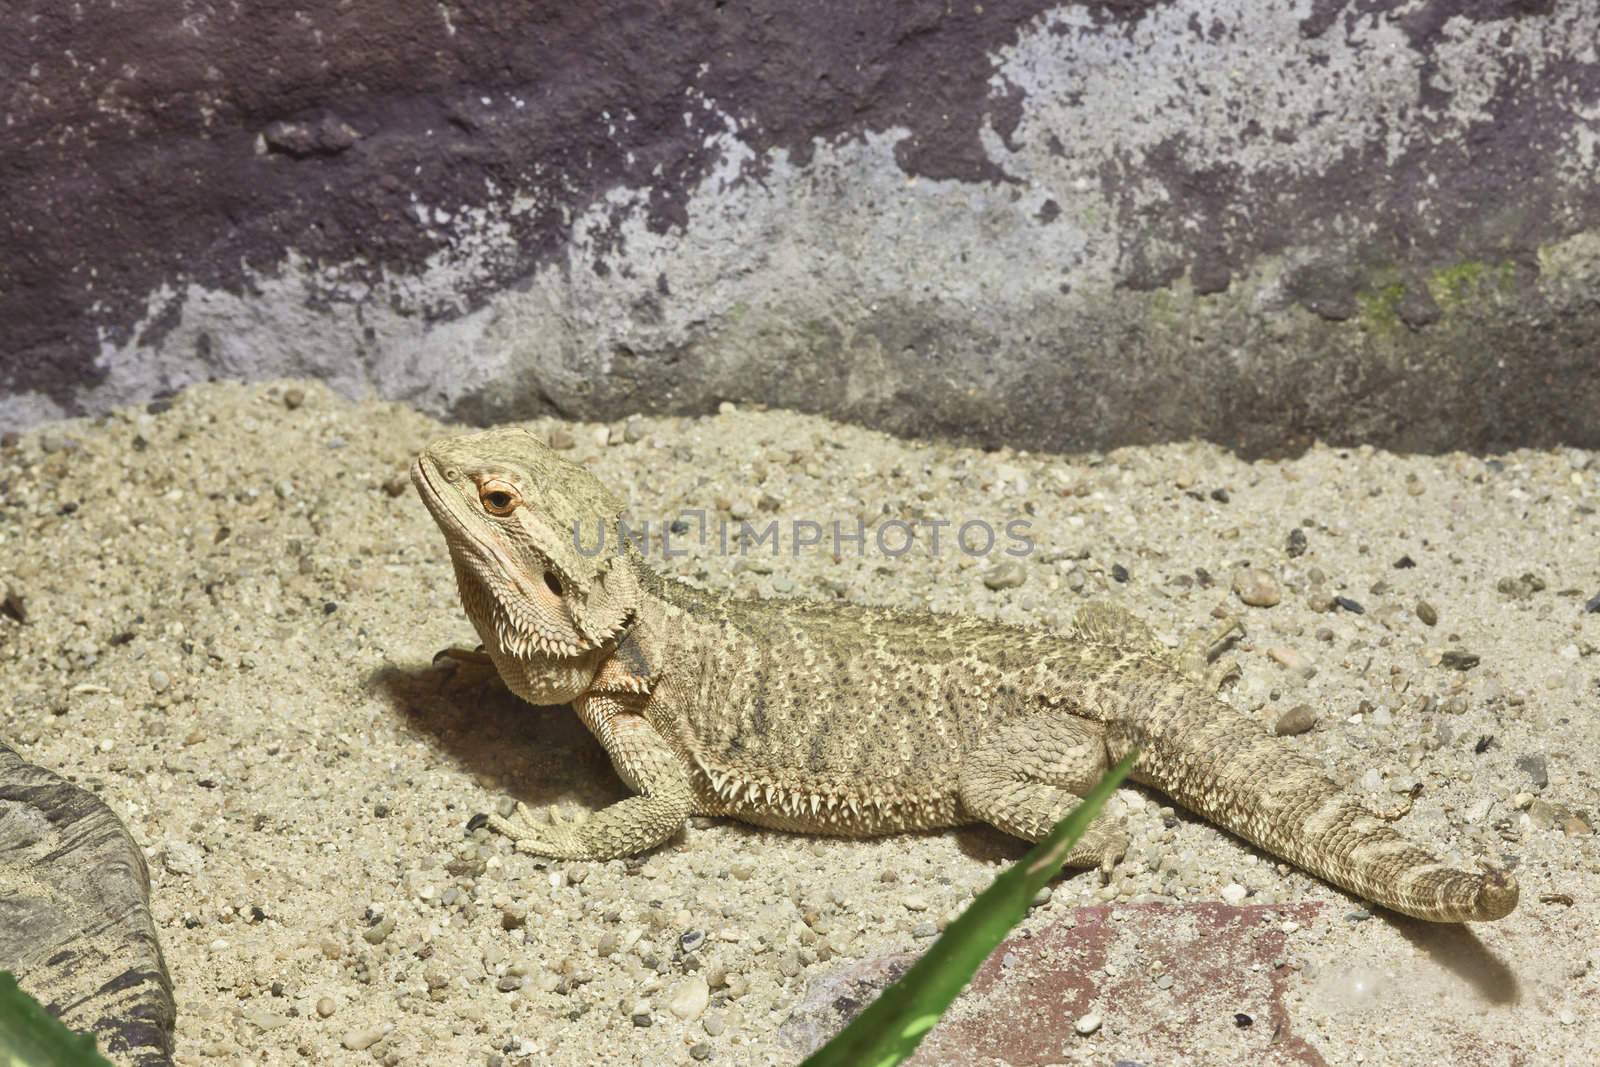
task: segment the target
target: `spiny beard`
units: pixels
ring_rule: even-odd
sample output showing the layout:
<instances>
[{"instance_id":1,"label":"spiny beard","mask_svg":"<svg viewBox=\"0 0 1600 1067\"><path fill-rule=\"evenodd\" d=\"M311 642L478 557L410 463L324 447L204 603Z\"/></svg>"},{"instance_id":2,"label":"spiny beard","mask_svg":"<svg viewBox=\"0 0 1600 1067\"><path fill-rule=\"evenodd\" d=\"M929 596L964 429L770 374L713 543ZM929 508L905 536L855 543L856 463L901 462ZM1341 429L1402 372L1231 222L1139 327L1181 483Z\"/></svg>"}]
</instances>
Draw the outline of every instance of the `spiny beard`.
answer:
<instances>
[{"instance_id":1,"label":"spiny beard","mask_svg":"<svg viewBox=\"0 0 1600 1067\"><path fill-rule=\"evenodd\" d=\"M590 650L575 629L567 634L552 634L537 618L532 618L513 591L502 589L505 583L496 576L486 578L472 562L458 557L454 561L460 597L469 616L480 629L480 635L487 639L489 635L481 632L485 627L492 632L496 645L506 653L520 659L529 659L538 656L558 658L575 658Z\"/></svg>"}]
</instances>

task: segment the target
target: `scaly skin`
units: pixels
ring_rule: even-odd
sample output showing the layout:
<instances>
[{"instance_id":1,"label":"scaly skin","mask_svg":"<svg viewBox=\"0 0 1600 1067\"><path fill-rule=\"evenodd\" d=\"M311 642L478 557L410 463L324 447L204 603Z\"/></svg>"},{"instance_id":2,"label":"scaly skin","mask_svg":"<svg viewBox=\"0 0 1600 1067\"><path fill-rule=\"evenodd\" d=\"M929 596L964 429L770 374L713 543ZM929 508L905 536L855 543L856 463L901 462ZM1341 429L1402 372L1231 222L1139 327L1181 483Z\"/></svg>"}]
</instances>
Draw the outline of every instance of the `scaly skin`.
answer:
<instances>
[{"instance_id":1,"label":"scaly skin","mask_svg":"<svg viewBox=\"0 0 1600 1067\"><path fill-rule=\"evenodd\" d=\"M1220 672L1205 673L1203 646L1174 655L1137 618L1109 604L1086 607L1066 634L952 616L798 600L748 601L704 593L657 575L616 536L620 503L587 471L561 459L527 431L505 428L435 442L416 460L412 479L449 543L463 603L495 668L513 692L535 704L570 704L607 750L619 775L636 794L576 824L537 825L524 814L488 821L526 851L551 857L597 859L636 854L670 839L690 814L724 815L784 831L867 836L984 821L1026 840L1039 840L1116 759L1138 746L1134 778L1262 848L1376 904L1422 919L1448 922L1498 919L1514 909L1519 891L1509 873L1456 871L1404 838L1328 780L1318 765L1212 696ZM1126 846L1122 830L1102 817L1079 844L1068 863L1110 870ZM605 550L592 551L600 527L607 530Z\"/></svg>"}]
</instances>

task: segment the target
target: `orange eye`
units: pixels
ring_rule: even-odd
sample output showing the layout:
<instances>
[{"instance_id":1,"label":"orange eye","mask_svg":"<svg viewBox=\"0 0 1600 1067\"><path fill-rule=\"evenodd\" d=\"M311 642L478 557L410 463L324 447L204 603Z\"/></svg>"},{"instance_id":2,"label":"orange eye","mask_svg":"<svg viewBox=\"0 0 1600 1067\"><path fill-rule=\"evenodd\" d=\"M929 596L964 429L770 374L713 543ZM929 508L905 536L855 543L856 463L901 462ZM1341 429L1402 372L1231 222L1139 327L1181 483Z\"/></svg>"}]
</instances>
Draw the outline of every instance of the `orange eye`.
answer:
<instances>
[{"instance_id":1,"label":"orange eye","mask_svg":"<svg viewBox=\"0 0 1600 1067\"><path fill-rule=\"evenodd\" d=\"M500 479L489 479L480 484L480 502L486 512L497 517L508 516L521 502L520 496L514 486Z\"/></svg>"}]
</instances>

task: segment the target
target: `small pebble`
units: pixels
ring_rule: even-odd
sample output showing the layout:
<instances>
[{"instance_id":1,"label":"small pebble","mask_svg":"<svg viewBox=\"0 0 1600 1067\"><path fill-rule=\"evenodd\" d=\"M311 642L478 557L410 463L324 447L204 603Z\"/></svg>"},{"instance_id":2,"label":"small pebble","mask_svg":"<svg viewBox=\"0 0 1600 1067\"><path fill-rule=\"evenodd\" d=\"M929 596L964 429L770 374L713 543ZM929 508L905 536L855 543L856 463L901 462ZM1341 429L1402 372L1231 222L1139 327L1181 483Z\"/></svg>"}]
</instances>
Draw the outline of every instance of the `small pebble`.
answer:
<instances>
[{"instance_id":1,"label":"small pebble","mask_svg":"<svg viewBox=\"0 0 1600 1067\"><path fill-rule=\"evenodd\" d=\"M296 388L289 388L283 395L283 401L285 408L292 411L301 407L306 397L302 389Z\"/></svg>"},{"instance_id":2,"label":"small pebble","mask_svg":"<svg viewBox=\"0 0 1600 1067\"><path fill-rule=\"evenodd\" d=\"M1435 626L1438 621L1438 613L1432 604L1425 600L1418 600L1415 606L1415 611L1418 619L1428 626Z\"/></svg>"},{"instance_id":3,"label":"small pebble","mask_svg":"<svg viewBox=\"0 0 1600 1067\"><path fill-rule=\"evenodd\" d=\"M712 1051L712 1047L709 1042L703 1041L699 1041L689 1047L689 1054L693 1060L702 1061L708 1059Z\"/></svg>"},{"instance_id":4,"label":"small pebble","mask_svg":"<svg viewBox=\"0 0 1600 1067\"><path fill-rule=\"evenodd\" d=\"M1077 1018L1074 1023L1074 1030L1081 1036L1089 1036L1099 1030L1102 1024L1102 1019L1098 1014L1090 1012Z\"/></svg>"},{"instance_id":5,"label":"small pebble","mask_svg":"<svg viewBox=\"0 0 1600 1067\"><path fill-rule=\"evenodd\" d=\"M1027 573L1021 563L1014 561L1007 561L999 564L985 573L983 577L983 584L991 590L1000 591L1019 587L1026 581Z\"/></svg>"},{"instance_id":6,"label":"small pebble","mask_svg":"<svg viewBox=\"0 0 1600 1067\"><path fill-rule=\"evenodd\" d=\"M1319 717L1310 704L1299 704L1285 712L1278 719L1274 727L1274 733L1279 736L1294 736L1306 733L1315 727Z\"/></svg>"},{"instance_id":7,"label":"small pebble","mask_svg":"<svg viewBox=\"0 0 1600 1067\"><path fill-rule=\"evenodd\" d=\"M1496 585L1497 591L1512 599L1523 600L1531 598L1535 593L1542 591L1547 587L1547 583L1537 575L1530 572L1524 572L1521 576L1501 578Z\"/></svg>"},{"instance_id":8,"label":"small pebble","mask_svg":"<svg viewBox=\"0 0 1600 1067\"><path fill-rule=\"evenodd\" d=\"M1336 607L1354 614L1364 614L1366 610L1362 604L1350 598L1343 596L1335 596L1332 601Z\"/></svg>"},{"instance_id":9,"label":"small pebble","mask_svg":"<svg viewBox=\"0 0 1600 1067\"><path fill-rule=\"evenodd\" d=\"M377 924L362 931L362 938L368 943L374 945L381 944L395 928L395 919L391 916L386 916Z\"/></svg>"},{"instance_id":10,"label":"small pebble","mask_svg":"<svg viewBox=\"0 0 1600 1067\"><path fill-rule=\"evenodd\" d=\"M1309 678L1315 675L1316 669L1311 663L1308 658L1295 649L1285 646L1275 646L1268 650L1268 656L1287 670L1302 677Z\"/></svg>"},{"instance_id":11,"label":"small pebble","mask_svg":"<svg viewBox=\"0 0 1600 1067\"><path fill-rule=\"evenodd\" d=\"M149 682L153 690L157 692L161 692L166 690L170 684L170 676L163 670L156 668L151 671L149 675Z\"/></svg>"},{"instance_id":12,"label":"small pebble","mask_svg":"<svg viewBox=\"0 0 1600 1067\"><path fill-rule=\"evenodd\" d=\"M1286 549L1287 555L1291 558L1299 557L1307 551L1308 545L1307 535L1302 527L1296 527L1290 531L1287 537Z\"/></svg>"},{"instance_id":13,"label":"small pebble","mask_svg":"<svg viewBox=\"0 0 1600 1067\"><path fill-rule=\"evenodd\" d=\"M550 449L559 451L570 450L576 446L576 439L573 433L564 427L558 427L550 432L548 439Z\"/></svg>"},{"instance_id":14,"label":"small pebble","mask_svg":"<svg viewBox=\"0 0 1600 1067\"><path fill-rule=\"evenodd\" d=\"M1533 826L1538 829L1547 830L1554 828L1562 815L1555 806L1541 799L1532 799L1526 806L1527 815Z\"/></svg>"},{"instance_id":15,"label":"small pebble","mask_svg":"<svg viewBox=\"0 0 1600 1067\"><path fill-rule=\"evenodd\" d=\"M1308 609L1318 613L1327 613L1333 611L1335 607L1335 598L1324 590L1312 590L1306 597L1305 602Z\"/></svg>"},{"instance_id":16,"label":"small pebble","mask_svg":"<svg viewBox=\"0 0 1600 1067\"><path fill-rule=\"evenodd\" d=\"M319 1017L324 1018L331 1017L335 1012L337 1008L336 1004L332 998L324 996L318 999L315 1005L315 1009Z\"/></svg>"},{"instance_id":17,"label":"small pebble","mask_svg":"<svg viewBox=\"0 0 1600 1067\"><path fill-rule=\"evenodd\" d=\"M1281 586L1273 576L1263 571L1252 568L1242 568L1234 573L1232 585L1233 590L1245 604L1258 607L1270 607L1280 603L1282 595Z\"/></svg>"},{"instance_id":18,"label":"small pebble","mask_svg":"<svg viewBox=\"0 0 1600 1067\"><path fill-rule=\"evenodd\" d=\"M679 943L683 953L688 954L696 951L705 943L705 934L700 931L689 931L680 936Z\"/></svg>"},{"instance_id":19,"label":"small pebble","mask_svg":"<svg viewBox=\"0 0 1600 1067\"><path fill-rule=\"evenodd\" d=\"M246 1009L242 1014L247 1019L263 1030L271 1030L287 1024L292 1020L287 1016L261 1009Z\"/></svg>"},{"instance_id":20,"label":"small pebble","mask_svg":"<svg viewBox=\"0 0 1600 1067\"><path fill-rule=\"evenodd\" d=\"M1463 650L1446 650L1441 656L1440 665L1452 669L1460 671L1467 671L1480 664L1480 656Z\"/></svg>"},{"instance_id":21,"label":"small pebble","mask_svg":"<svg viewBox=\"0 0 1600 1067\"><path fill-rule=\"evenodd\" d=\"M725 1032L727 1025L726 1017L720 1010L707 1012L701 1022L702 1028L707 1035L713 1038L719 1037Z\"/></svg>"},{"instance_id":22,"label":"small pebble","mask_svg":"<svg viewBox=\"0 0 1600 1067\"><path fill-rule=\"evenodd\" d=\"M1230 883L1221 890L1220 895L1224 902L1236 906L1242 903L1248 895L1247 888L1237 883Z\"/></svg>"},{"instance_id":23,"label":"small pebble","mask_svg":"<svg viewBox=\"0 0 1600 1067\"><path fill-rule=\"evenodd\" d=\"M705 979L697 975L690 975L673 985L666 994L666 1006L673 1015L684 1021L692 1021L701 1017L709 1004L709 988Z\"/></svg>"},{"instance_id":24,"label":"small pebble","mask_svg":"<svg viewBox=\"0 0 1600 1067\"><path fill-rule=\"evenodd\" d=\"M199 873L203 868L205 863L203 851L197 846L186 841L168 841L163 849L162 860L164 868L170 873L182 876L191 876Z\"/></svg>"},{"instance_id":25,"label":"small pebble","mask_svg":"<svg viewBox=\"0 0 1600 1067\"><path fill-rule=\"evenodd\" d=\"M392 1024L385 1024L353 1029L345 1033L341 1039L341 1043L347 1050L360 1051L370 1048L392 1030Z\"/></svg>"}]
</instances>

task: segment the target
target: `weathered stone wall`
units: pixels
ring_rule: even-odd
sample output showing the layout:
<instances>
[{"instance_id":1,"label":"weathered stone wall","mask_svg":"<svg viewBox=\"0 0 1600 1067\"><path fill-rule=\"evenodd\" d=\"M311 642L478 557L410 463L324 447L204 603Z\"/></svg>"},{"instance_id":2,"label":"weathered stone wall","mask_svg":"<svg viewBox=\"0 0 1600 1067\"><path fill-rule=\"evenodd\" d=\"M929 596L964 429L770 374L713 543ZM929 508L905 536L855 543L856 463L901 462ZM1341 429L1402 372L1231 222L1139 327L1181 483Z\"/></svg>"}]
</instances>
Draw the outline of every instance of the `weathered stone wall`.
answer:
<instances>
[{"instance_id":1,"label":"weathered stone wall","mask_svg":"<svg viewBox=\"0 0 1600 1067\"><path fill-rule=\"evenodd\" d=\"M1600 441L1600 0L1357 0L947 4L523 2L194 5L128 0L120 5L33 3L0 46L0 425L103 408L216 376L314 375L476 421L551 411L602 418L633 410L700 411L728 398L818 410L892 429L1064 449L1200 435L1253 450L1291 448L1313 437L1424 448Z\"/></svg>"}]
</instances>

